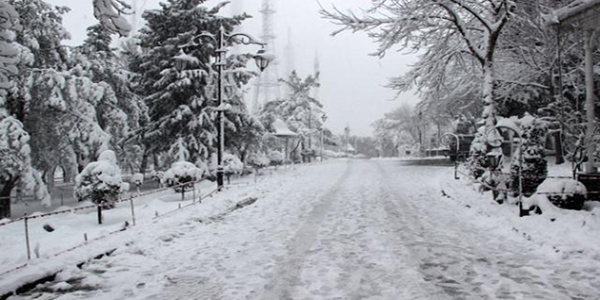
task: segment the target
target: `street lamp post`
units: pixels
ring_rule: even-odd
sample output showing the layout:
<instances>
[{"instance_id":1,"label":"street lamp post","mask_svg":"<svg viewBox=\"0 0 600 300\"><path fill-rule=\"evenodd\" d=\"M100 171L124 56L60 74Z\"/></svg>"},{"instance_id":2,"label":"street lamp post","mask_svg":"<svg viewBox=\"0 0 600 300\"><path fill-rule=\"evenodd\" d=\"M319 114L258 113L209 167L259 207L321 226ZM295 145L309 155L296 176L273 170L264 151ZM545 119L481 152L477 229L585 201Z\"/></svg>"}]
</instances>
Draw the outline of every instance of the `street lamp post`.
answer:
<instances>
[{"instance_id":1,"label":"street lamp post","mask_svg":"<svg viewBox=\"0 0 600 300\"><path fill-rule=\"evenodd\" d=\"M323 125L321 126L320 139L320 143L321 147L320 152L320 159L322 163L323 161L323 156L324 146L323 142L324 128L324 124L328 118L326 114L324 114L321 116L322 122L323 120Z\"/></svg>"},{"instance_id":2,"label":"street lamp post","mask_svg":"<svg viewBox=\"0 0 600 300\"><path fill-rule=\"evenodd\" d=\"M216 53L216 64L218 77L217 84L217 101L218 105L216 109L218 113L218 139L217 162L217 189L221 192L223 185L223 177L224 173L223 164L224 138L224 113L227 108L223 104L223 96L224 92L223 81L223 69L225 65L226 55L228 51L227 47L235 40L245 45L259 45L265 47L264 43L258 41L249 35L244 33L239 33L227 34L221 25L216 36L209 32L204 32L192 38L192 42L182 47L196 47L200 45L200 40L203 38L210 40L217 46ZM266 54L264 49L260 49L254 57L257 67L262 71L267 68L269 63L272 58Z\"/></svg>"}]
</instances>

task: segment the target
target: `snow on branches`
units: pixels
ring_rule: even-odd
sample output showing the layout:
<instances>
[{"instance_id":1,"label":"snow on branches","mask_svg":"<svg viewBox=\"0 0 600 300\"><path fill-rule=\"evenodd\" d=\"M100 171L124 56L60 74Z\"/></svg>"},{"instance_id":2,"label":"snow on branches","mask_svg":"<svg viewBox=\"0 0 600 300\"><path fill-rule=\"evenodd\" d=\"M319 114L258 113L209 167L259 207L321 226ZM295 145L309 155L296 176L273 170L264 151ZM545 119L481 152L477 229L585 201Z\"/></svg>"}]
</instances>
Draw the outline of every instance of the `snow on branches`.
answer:
<instances>
[{"instance_id":1,"label":"snow on branches","mask_svg":"<svg viewBox=\"0 0 600 300\"><path fill-rule=\"evenodd\" d=\"M113 33L117 33L121 36L127 36L132 29L130 25L125 18L124 15L128 14L131 9L131 6L120 0L94 0L94 17L100 21L103 27Z\"/></svg>"},{"instance_id":2,"label":"snow on branches","mask_svg":"<svg viewBox=\"0 0 600 300\"><path fill-rule=\"evenodd\" d=\"M15 38L14 30L19 28L19 16L15 9L11 5L4 1L0 0L0 115L5 114L1 111L5 104L5 97L8 90L12 87L13 83L11 82L10 77L15 75L19 72L16 66L18 62L18 52L12 43Z\"/></svg>"}]
</instances>

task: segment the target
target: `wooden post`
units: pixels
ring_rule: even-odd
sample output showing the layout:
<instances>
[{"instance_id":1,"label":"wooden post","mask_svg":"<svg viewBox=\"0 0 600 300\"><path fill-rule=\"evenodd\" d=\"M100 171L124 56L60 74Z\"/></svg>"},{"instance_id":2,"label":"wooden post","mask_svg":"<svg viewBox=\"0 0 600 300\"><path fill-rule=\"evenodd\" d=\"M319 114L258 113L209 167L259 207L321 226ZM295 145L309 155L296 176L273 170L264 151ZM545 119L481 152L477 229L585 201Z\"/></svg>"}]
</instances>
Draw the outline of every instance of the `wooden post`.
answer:
<instances>
[{"instance_id":1,"label":"wooden post","mask_svg":"<svg viewBox=\"0 0 600 300\"><path fill-rule=\"evenodd\" d=\"M132 217L132 223L134 227L136 225L135 212L134 208L133 197L130 197L130 205Z\"/></svg>"},{"instance_id":2,"label":"wooden post","mask_svg":"<svg viewBox=\"0 0 600 300\"><path fill-rule=\"evenodd\" d=\"M101 203L97 205L97 212L98 224L102 224L102 205Z\"/></svg>"},{"instance_id":3,"label":"wooden post","mask_svg":"<svg viewBox=\"0 0 600 300\"><path fill-rule=\"evenodd\" d=\"M196 196L195 183L194 181L192 184L192 188L193 194L192 203L195 203Z\"/></svg>"},{"instance_id":4,"label":"wooden post","mask_svg":"<svg viewBox=\"0 0 600 300\"><path fill-rule=\"evenodd\" d=\"M27 255L27 259L30 260L31 258L30 243L28 225L28 218L26 214L26 212L24 218L25 231L26 247Z\"/></svg>"}]
</instances>

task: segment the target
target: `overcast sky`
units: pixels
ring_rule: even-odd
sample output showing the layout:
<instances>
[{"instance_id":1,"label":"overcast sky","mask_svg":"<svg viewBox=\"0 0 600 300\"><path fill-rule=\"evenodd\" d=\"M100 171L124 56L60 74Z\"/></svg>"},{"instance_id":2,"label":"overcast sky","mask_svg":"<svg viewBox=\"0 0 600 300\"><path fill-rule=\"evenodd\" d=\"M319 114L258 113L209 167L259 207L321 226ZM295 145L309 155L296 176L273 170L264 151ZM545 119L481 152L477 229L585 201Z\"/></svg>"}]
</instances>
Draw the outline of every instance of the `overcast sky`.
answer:
<instances>
[{"instance_id":1,"label":"overcast sky","mask_svg":"<svg viewBox=\"0 0 600 300\"><path fill-rule=\"evenodd\" d=\"M321 74L321 87L319 91L319 99L324 105L328 118L326 126L336 133L342 133L345 126L349 125L353 135L368 136L372 134L371 124L386 113L404 103L415 104L418 100L415 95L405 94L393 102L394 91L384 88L388 78L402 74L408 70L409 64L415 61L416 57L392 51L383 59L368 55L376 50L376 45L369 40L364 33L345 33L331 38L330 33L338 28L326 20L322 19L318 13L319 5L316 0L272 0L277 11L275 16L276 40L276 49L281 61L278 72L279 76L283 78L285 69L285 48L288 43L288 32L291 32L291 42L293 49L293 66L302 77L312 74L315 54L319 55ZM73 0L44 0L50 3L70 7L74 9L65 17L64 24L72 36L72 40L66 43L73 45L80 43L85 37L85 28L97 21L93 17L91 1ZM241 9L254 17L244 23L243 31L257 37L261 35L261 20L259 10L262 0L232 0L231 9ZM334 4L342 10L368 8L370 1L360 0L320 0L321 5L328 9ZM158 8L159 0L137 0L139 6L145 2L145 9ZM205 5L211 6L222 1L218 0L208 0ZM251 92L247 97L247 101L252 101L254 96ZM124 0L132 4L134 0Z\"/></svg>"}]
</instances>

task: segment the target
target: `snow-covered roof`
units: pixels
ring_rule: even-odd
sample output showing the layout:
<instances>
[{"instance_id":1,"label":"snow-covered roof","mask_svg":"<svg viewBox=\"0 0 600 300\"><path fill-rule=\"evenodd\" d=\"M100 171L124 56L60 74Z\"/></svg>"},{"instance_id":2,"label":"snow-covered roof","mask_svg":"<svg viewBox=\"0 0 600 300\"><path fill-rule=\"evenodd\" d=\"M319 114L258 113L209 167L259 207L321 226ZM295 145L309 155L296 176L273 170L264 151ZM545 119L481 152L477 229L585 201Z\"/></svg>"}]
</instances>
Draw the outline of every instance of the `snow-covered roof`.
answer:
<instances>
[{"instance_id":1,"label":"snow-covered roof","mask_svg":"<svg viewBox=\"0 0 600 300\"><path fill-rule=\"evenodd\" d=\"M274 123L273 124L275 131L274 135L278 137L293 137L298 136L298 134L290 130L285 123L280 119L276 119Z\"/></svg>"},{"instance_id":2,"label":"snow-covered roof","mask_svg":"<svg viewBox=\"0 0 600 300\"><path fill-rule=\"evenodd\" d=\"M349 143L347 143L346 150L347 151L352 152L356 151L354 147Z\"/></svg>"}]
</instances>

